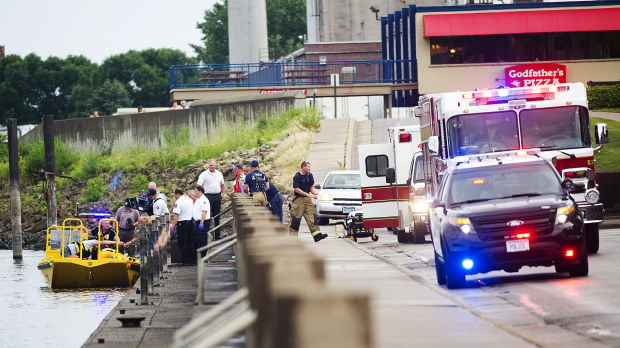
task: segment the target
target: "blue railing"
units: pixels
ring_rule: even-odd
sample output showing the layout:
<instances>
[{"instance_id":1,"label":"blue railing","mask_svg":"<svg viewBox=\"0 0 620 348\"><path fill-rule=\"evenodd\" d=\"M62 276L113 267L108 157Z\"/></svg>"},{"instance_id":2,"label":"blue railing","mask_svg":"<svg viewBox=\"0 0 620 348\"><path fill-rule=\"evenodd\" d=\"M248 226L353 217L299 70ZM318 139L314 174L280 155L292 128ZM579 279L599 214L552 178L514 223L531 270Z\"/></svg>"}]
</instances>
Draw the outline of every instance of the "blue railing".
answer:
<instances>
[{"instance_id":1,"label":"blue railing","mask_svg":"<svg viewBox=\"0 0 620 348\"><path fill-rule=\"evenodd\" d=\"M313 85L330 85L330 78L332 74L339 74L339 80L341 84L369 83L404 83L417 82L416 65L415 60L369 60L367 61L298 62L253 63L247 64L219 64L175 65L170 68L170 89L187 88L210 88L280 86ZM394 71L407 71L409 76L395 75Z\"/></svg>"}]
</instances>

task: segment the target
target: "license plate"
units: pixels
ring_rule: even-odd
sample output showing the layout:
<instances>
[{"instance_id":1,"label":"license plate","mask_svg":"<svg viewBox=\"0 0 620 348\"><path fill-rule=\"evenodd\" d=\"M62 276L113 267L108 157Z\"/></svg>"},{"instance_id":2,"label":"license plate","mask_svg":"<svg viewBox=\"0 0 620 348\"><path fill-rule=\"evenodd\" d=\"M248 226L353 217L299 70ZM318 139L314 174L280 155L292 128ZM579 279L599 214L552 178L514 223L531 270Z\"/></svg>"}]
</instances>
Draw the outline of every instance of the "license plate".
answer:
<instances>
[{"instance_id":1,"label":"license plate","mask_svg":"<svg viewBox=\"0 0 620 348\"><path fill-rule=\"evenodd\" d=\"M355 211L355 207L343 207L342 210L343 213L349 213Z\"/></svg>"},{"instance_id":2,"label":"license plate","mask_svg":"<svg viewBox=\"0 0 620 348\"><path fill-rule=\"evenodd\" d=\"M521 239L517 240L510 240L506 241L506 248L508 253L517 252L527 251L530 250L529 241L528 239Z\"/></svg>"}]
</instances>

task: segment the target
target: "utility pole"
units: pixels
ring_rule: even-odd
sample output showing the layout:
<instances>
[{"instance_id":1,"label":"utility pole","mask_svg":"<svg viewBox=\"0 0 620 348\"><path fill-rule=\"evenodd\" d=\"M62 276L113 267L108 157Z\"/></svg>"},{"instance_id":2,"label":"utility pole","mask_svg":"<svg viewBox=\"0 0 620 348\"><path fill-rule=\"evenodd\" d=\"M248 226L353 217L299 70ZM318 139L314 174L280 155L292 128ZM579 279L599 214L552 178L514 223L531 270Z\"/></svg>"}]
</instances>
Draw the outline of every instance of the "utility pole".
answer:
<instances>
[{"instance_id":1,"label":"utility pole","mask_svg":"<svg viewBox=\"0 0 620 348\"><path fill-rule=\"evenodd\" d=\"M17 129L17 121L14 117L7 120L8 143L9 157L9 176L10 186L11 218L12 241L13 259L22 259L22 235L21 212L21 204L19 184L19 161L18 152Z\"/></svg>"}]
</instances>

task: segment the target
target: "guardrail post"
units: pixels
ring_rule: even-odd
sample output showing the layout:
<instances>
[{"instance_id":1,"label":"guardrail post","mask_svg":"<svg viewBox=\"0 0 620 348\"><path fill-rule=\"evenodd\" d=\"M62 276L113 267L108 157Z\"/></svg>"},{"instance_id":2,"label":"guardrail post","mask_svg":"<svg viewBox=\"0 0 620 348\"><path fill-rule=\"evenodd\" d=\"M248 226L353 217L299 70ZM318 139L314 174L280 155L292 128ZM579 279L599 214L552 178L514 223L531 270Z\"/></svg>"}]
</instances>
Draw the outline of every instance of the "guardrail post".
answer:
<instances>
[{"instance_id":1,"label":"guardrail post","mask_svg":"<svg viewBox=\"0 0 620 348\"><path fill-rule=\"evenodd\" d=\"M153 257L153 286L160 287L160 278L159 273L160 265L159 250L158 243L160 239L159 224L160 226L160 217L157 217L154 222L153 227L153 245L152 249Z\"/></svg>"},{"instance_id":2,"label":"guardrail post","mask_svg":"<svg viewBox=\"0 0 620 348\"><path fill-rule=\"evenodd\" d=\"M165 255L166 259L165 264L165 272L169 271L167 270L168 266L171 265L171 244L172 236L170 233L170 215L171 214L167 213L164 216L165 230L168 235L167 236L167 240L165 248L166 250Z\"/></svg>"},{"instance_id":3,"label":"guardrail post","mask_svg":"<svg viewBox=\"0 0 620 348\"><path fill-rule=\"evenodd\" d=\"M154 219L150 224L148 230L148 244L147 255L149 267L148 268L148 280L149 288L148 286L149 295L154 295L153 283L154 285L154 262L153 258L154 232L157 227L157 223Z\"/></svg>"},{"instance_id":4,"label":"guardrail post","mask_svg":"<svg viewBox=\"0 0 620 348\"><path fill-rule=\"evenodd\" d=\"M147 250L148 246L147 235L147 230L146 226L140 226L140 251L141 269L140 274L141 304L144 305L148 304L148 266Z\"/></svg>"}]
</instances>

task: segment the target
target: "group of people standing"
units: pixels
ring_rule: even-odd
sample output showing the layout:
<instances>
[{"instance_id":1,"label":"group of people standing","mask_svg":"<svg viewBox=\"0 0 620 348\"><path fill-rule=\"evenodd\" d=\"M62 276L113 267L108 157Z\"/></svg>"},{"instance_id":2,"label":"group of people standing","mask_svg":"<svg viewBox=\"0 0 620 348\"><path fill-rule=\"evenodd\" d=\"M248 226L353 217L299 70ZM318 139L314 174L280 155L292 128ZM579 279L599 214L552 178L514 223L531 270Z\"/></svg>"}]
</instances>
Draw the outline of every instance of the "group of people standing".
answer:
<instances>
[{"instance_id":1,"label":"group of people standing","mask_svg":"<svg viewBox=\"0 0 620 348\"><path fill-rule=\"evenodd\" d=\"M171 231L176 234L183 265L189 265L196 264L197 260L196 250L207 245L211 222L213 216L214 227L219 226L222 197L225 192L225 185L223 174L218 170L215 161L211 160L208 165L208 169L200 173L194 189L186 193L180 188L175 189L174 195L176 199L172 213ZM213 232L213 240L221 240L220 229Z\"/></svg>"},{"instance_id":2,"label":"group of people standing","mask_svg":"<svg viewBox=\"0 0 620 348\"><path fill-rule=\"evenodd\" d=\"M175 202L172 210L171 233L177 237L182 265L193 265L197 263L196 250L207 245L213 219L213 227L219 226L222 198L226 188L223 174L218 170L215 160L209 160L207 169L201 172L194 187L187 192L181 188L176 188L174 192ZM300 171L293 176L294 198L290 208L291 220L290 229L294 234L298 234L301 218L305 219L313 238L317 242L327 237L314 222L315 208L312 200L316 195L310 161L303 161L300 166ZM268 208L283 224L283 208L284 198L276 187L260 169L258 160L253 160L243 166L244 175L240 191L246 192L259 204ZM155 183L151 182L145 195L148 200L147 208L142 217L139 211L133 208L129 198L126 204L117 210L115 217L118 222L119 239L123 242L129 242L134 239L135 227L146 222L147 216L159 216L169 213L166 195L158 191ZM220 230L213 231L213 240L221 239ZM102 230L111 231L108 225L103 225ZM115 238L106 231L106 238Z\"/></svg>"},{"instance_id":3,"label":"group of people standing","mask_svg":"<svg viewBox=\"0 0 620 348\"><path fill-rule=\"evenodd\" d=\"M316 209L312 199L317 197L314 186L314 178L311 172L311 163L308 161L302 161L300 165L300 171L295 174L293 178L293 183L294 197L290 210L291 220L290 229L293 235L298 233L301 219L304 218L309 228L314 241L317 242L329 236L321 232L319 227L315 223ZM272 182L270 183L268 177L259 168L259 162L256 160L252 160L249 166L244 166L245 177L244 180L244 190L249 193L258 204L268 207L273 214L277 216L282 223L283 221L283 197Z\"/></svg>"}]
</instances>

